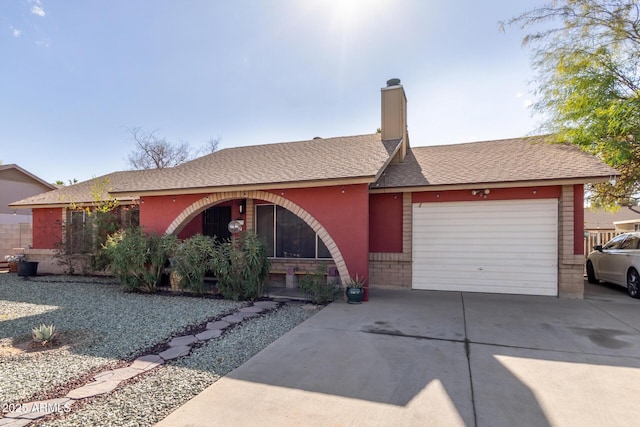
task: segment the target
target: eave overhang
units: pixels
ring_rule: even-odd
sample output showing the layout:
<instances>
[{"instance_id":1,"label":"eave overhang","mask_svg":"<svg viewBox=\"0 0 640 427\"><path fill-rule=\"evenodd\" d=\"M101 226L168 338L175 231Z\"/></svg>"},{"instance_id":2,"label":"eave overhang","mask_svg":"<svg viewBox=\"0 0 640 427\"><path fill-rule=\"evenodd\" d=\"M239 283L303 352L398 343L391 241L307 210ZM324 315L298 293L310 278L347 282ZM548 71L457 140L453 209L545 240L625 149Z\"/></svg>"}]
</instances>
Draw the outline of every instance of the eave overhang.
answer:
<instances>
[{"instance_id":1,"label":"eave overhang","mask_svg":"<svg viewBox=\"0 0 640 427\"><path fill-rule=\"evenodd\" d=\"M466 190L482 188L509 188L562 185L574 185L578 184L608 182L612 176L605 177L601 176L593 177L570 178L562 179L534 180L517 181L495 182L478 182L470 183L412 186L404 186L377 188L373 185L370 189L370 194L411 192L445 191L454 190Z\"/></svg>"}]
</instances>

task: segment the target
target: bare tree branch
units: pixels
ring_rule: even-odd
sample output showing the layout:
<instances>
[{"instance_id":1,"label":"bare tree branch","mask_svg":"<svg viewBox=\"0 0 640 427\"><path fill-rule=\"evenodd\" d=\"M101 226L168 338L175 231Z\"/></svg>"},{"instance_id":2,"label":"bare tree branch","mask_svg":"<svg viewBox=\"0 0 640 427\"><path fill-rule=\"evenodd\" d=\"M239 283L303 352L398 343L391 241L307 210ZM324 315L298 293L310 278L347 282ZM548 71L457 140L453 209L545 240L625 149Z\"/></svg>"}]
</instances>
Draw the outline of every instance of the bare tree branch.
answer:
<instances>
[{"instance_id":1,"label":"bare tree branch","mask_svg":"<svg viewBox=\"0 0 640 427\"><path fill-rule=\"evenodd\" d=\"M176 166L188 160L192 157L192 151L188 143L184 142L177 144L169 142L166 138L161 138L156 135L157 130L147 133L137 127L129 129L132 139L135 144L135 150L129 154L128 159L129 164L132 169L161 169Z\"/></svg>"}]
</instances>

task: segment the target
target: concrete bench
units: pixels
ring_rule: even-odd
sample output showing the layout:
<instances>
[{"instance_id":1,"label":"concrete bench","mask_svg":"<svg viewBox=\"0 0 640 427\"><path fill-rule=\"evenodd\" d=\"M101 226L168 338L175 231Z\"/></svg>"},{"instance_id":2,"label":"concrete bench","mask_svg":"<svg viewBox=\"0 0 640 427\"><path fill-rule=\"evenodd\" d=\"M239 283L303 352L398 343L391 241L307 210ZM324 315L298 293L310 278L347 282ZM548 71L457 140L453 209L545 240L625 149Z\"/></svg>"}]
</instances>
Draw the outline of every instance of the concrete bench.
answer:
<instances>
[{"instance_id":1,"label":"concrete bench","mask_svg":"<svg viewBox=\"0 0 640 427\"><path fill-rule=\"evenodd\" d=\"M269 274L278 274L285 275L285 287L293 289L298 287L298 277L303 276L309 273L312 273L312 271L299 270L295 267L291 266L284 270L270 270ZM334 284L337 280L339 276L336 267L330 267L325 275L327 279L327 284Z\"/></svg>"}]
</instances>

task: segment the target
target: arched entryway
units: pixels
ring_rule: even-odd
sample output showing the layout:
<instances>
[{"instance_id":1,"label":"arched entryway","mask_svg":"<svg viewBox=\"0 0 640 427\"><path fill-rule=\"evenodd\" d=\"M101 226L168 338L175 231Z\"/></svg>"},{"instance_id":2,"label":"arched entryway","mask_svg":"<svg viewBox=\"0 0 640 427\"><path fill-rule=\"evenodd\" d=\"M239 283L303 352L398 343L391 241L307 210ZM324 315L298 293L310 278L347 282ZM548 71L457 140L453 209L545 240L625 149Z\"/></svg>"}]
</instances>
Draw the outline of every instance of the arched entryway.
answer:
<instances>
[{"instance_id":1,"label":"arched entryway","mask_svg":"<svg viewBox=\"0 0 640 427\"><path fill-rule=\"evenodd\" d=\"M216 204L230 200L239 199L254 199L261 200L281 206L290 211L299 217L315 231L326 246L330 253L343 283L349 282L349 272L343 257L339 249L334 240L323 226L308 212L296 204L279 195L263 191L252 190L254 191L242 191L215 193L206 196L193 203L183 210L165 230L165 234L177 234L195 217L204 210ZM253 219L253 215L248 215L247 221L249 225Z\"/></svg>"}]
</instances>

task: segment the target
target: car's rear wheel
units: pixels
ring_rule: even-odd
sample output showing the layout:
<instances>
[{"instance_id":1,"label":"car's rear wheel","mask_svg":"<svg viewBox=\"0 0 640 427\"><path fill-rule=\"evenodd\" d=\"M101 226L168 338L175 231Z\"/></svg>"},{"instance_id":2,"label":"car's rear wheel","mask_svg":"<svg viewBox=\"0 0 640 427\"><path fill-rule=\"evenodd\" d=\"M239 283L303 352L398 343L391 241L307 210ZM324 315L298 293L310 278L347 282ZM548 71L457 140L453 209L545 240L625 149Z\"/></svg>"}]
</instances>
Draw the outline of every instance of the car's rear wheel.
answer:
<instances>
[{"instance_id":1,"label":"car's rear wheel","mask_svg":"<svg viewBox=\"0 0 640 427\"><path fill-rule=\"evenodd\" d=\"M627 289L630 296L634 298L640 298L640 276L635 268L630 268L627 274Z\"/></svg>"},{"instance_id":2,"label":"car's rear wheel","mask_svg":"<svg viewBox=\"0 0 640 427\"><path fill-rule=\"evenodd\" d=\"M598 281L595 275L595 273L593 265L590 261L588 261L586 267L588 284L589 283L595 284L599 282Z\"/></svg>"}]
</instances>

